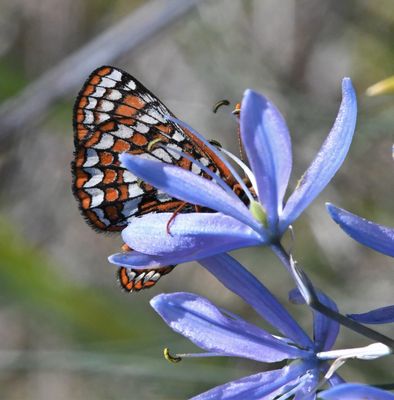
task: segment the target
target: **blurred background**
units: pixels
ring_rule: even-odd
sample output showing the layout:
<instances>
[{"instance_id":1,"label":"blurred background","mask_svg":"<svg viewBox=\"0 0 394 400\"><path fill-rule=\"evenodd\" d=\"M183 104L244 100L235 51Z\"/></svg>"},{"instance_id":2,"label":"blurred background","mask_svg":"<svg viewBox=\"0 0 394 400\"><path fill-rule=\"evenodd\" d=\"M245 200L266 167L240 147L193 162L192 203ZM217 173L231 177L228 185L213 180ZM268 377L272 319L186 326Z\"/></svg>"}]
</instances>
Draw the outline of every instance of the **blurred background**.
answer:
<instances>
[{"instance_id":1,"label":"blurred background","mask_svg":"<svg viewBox=\"0 0 394 400\"><path fill-rule=\"evenodd\" d=\"M175 114L210 139L217 139L227 148L237 153L236 124L227 106L212 114L213 103L224 98L237 103L246 87L261 91L277 104L287 120L292 135L294 159L292 187L313 158L332 125L340 103L341 78L350 75L358 92L359 110L357 132L346 162L330 185L295 224L295 256L316 283L336 300L343 313L361 312L393 303L393 261L352 241L328 218L324 205L326 200L381 223L394 226L392 139L394 127L394 96L366 97L365 88L394 73L394 3L390 0L336 2L323 0L233 0L161 0L155 1L111 0L0 0L0 255L0 390L2 399L185 399L216 385L272 366L235 359L186 360L176 365L168 363L161 354L165 346L173 352L192 352L198 349L170 331L149 306L149 299L160 292L193 291L263 326L252 310L196 264L181 265L151 290L131 295L122 292L117 285L114 267L107 262L108 255L118 251L121 241L117 235L96 234L83 220L71 192L70 163L73 157L72 107L76 94L91 70L103 64L112 64L130 72L156 94ZM249 249L233 253L276 294L309 332L312 323L309 309L287 303L287 292L294 286L281 265L266 249ZM374 362L348 362L340 371L345 379L376 384L393 381L391 358ZM336 348L367 345L369 341L343 328ZM393 337L392 325L379 329Z\"/></svg>"}]
</instances>

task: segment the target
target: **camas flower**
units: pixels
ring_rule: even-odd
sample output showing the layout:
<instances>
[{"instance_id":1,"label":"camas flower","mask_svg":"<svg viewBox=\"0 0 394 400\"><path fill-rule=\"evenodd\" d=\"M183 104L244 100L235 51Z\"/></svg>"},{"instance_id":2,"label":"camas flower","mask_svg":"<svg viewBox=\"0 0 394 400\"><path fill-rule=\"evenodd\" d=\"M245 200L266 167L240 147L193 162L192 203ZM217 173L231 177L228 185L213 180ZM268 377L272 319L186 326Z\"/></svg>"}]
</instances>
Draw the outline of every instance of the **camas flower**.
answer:
<instances>
[{"instance_id":1,"label":"camas flower","mask_svg":"<svg viewBox=\"0 0 394 400\"><path fill-rule=\"evenodd\" d=\"M339 330L338 323L318 313L314 313L313 341L308 336L280 303L260 282L229 255L224 254L201 261L202 265L218 278L222 283L242 298L283 336L273 335L263 329L249 323L228 311L218 308L206 299L194 294L186 293L160 294L151 300L151 305L174 331L181 334L208 353L177 355L179 357L235 356L268 363L287 360L287 364L283 368L259 373L236 380L214 388L193 398L195 400L221 399L226 400L249 399L272 399L277 398L286 399L295 395L294 399L314 400L322 377L330 368L328 360L351 357L365 359L376 358L389 353L389 349L384 344L374 344L364 348L330 351L336 340ZM328 381L331 386L345 382L335 371L331 371ZM335 311L336 303L320 292L320 301ZM291 295L293 301L302 301L301 296L294 290Z\"/></svg>"},{"instance_id":2,"label":"camas flower","mask_svg":"<svg viewBox=\"0 0 394 400\"><path fill-rule=\"evenodd\" d=\"M345 78L342 83L342 102L335 122L329 134L315 158L300 180L296 188L284 205L284 198L292 167L291 140L285 121L275 106L263 96L251 90L245 91L240 112L240 130L243 147L248 158L251 170L240 161L253 186L254 196L239 177L239 182L249 199L247 207L232 191L220 177L210 180L194 174L190 171L165 163L147 159L142 156L126 154L121 155L121 165L146 182L177 199L209 209L214 212L179 213L171 224L171 235L166 226L173 215L169 213L149 214L133 219L122 232L123 241L135 251L112 255L109 259L112 263L133 268L157 267L196 260L242 247L261 245L271 245L277 243L285 231L326 186L339 168L346 157L355 129L357 109L355 93L349 78ZM184 123L173 118L167 117L186 127L223 159L222 153Z\"/></svg>"}]
</instances>

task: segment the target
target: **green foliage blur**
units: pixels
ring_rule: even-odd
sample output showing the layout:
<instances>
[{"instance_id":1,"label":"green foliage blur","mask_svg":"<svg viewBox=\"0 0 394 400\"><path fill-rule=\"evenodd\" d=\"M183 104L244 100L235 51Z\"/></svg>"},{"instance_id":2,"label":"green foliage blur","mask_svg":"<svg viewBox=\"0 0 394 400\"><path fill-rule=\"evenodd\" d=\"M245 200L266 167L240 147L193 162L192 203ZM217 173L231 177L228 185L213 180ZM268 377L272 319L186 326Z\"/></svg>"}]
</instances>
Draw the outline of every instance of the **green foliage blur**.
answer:
<instances>
[{"instance_id":1,"label":"green foliage blur","mask_svg":"<svg viewBox=\"0 0 394 400\"><path fill-rule=\"evenodd\" d=\"M207 137L218 140L231 151L238 152L235 122L230 115L231 108L222 107L216 115L211 112L212 105L224 98L236 103L247 86L263 92L275 102L286 117L292 135L294 167L292 181L294 185L318 149L333 123L340 101L340 80L345 76L351 77L358 93L359 115L356 136L347 160L331 184L295 225L294 251L297 259L318 285L336 300L343 313L360 312L393 303L393 264L391 260L357 244L343 234L328 217L323 204L328 201L383 224L394 226L394 205L392 198L394 167L391 153L394 127L394 95L367 97L364 91L374 83L394 74L394 3L389 0L336 2L328 0L215 0L204 0L190 12L133 51L112 63L137 77L180 117ZM39 121L31 121L21 134L0 144L0 387L1 399L185 399L226 381L272 367L236 359L185 361L175 365L167 363L162 354L165 346L175 352L194 352L196 348L170 331L149 306L149 299L160 292L189 291L198 293L252 321L257 318L249 308L195 264L182 265L151 290L131 295L121 292L116 281L114 267L107 262L108 255L118 251L122 242L117 235L96 234L83 220L71 192L70 163L73 157L72 107L77 91L73 89L51 107ZM5 102L66 57L122 18L147 3L142 1L40 0L18 1L0 0L0 101ZM285 304L292 282L278 262L266 249L247 249L235 253ZM351 361L340 370L345 379L373 383L392 382L392 360L367 363ZM337 347L367 345L365 339L343 329ZM310 312L302 307L287 305L306 328L310 329ZM394 331L389 325L381 331L392 336Z\"/></svg>"}]
</instances>

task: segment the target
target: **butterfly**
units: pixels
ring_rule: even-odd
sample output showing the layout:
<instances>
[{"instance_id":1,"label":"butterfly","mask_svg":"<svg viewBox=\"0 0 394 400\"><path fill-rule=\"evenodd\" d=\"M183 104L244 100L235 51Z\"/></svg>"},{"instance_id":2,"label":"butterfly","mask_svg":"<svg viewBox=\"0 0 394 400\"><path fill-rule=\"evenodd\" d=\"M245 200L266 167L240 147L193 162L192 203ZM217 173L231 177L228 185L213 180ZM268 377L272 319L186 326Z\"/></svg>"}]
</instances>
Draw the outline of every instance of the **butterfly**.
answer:
<instances>
[{"instance_id":1,"label":"butterfly","mask_svg":"<svg viewBox=\"0 0 394 400\"><path fill-rule=\"evenodd\" d=\"M171 197L138 178L120 165L119 156L123 151L178 166L210 179L206 173L179 152L186 153L218 175L231 187L235 187L237 182L227 167L215 153L190 131L167 118L174 115L159 99L128 73L111 66L103 66L92 72L80 91L75 103L73 117L75 151L72 166L73 183L72 188L80 209L87 222L98 232L118 232L125 228L133 219L148 213L173 212L195 212L195 206ZM122 288L129 292L142 290L154 286L160 278L173 270L175 265L151 269L135 269L122 267L118 268L118 279ZM133 251L124 244L122 250Z\"/></svg>"}]
</instances>

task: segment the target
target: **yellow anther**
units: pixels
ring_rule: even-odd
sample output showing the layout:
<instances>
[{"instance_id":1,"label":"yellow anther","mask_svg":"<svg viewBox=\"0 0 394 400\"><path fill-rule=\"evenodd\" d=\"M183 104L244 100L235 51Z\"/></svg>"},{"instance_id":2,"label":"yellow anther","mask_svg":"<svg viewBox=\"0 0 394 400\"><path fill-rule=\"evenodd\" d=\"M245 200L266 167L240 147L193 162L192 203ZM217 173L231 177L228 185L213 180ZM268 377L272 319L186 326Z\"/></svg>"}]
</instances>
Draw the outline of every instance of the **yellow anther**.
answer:
<instances>
[{"instance_id":1,"label":"yellow anther","mask_svg":"<svg viewBox=\"0 0 394 400\"><path fill-rule=\"evenodd\" d=\"M182 358L178 356L174 356L170 354L169 348L164 348L164 349L163 353L166 360L172 363L178 363L183 360L182 359Z\"/></svg>"}]
</instances>

